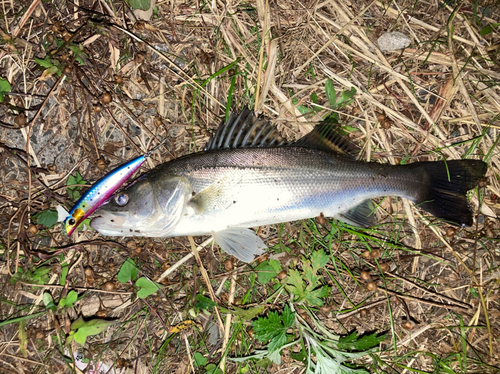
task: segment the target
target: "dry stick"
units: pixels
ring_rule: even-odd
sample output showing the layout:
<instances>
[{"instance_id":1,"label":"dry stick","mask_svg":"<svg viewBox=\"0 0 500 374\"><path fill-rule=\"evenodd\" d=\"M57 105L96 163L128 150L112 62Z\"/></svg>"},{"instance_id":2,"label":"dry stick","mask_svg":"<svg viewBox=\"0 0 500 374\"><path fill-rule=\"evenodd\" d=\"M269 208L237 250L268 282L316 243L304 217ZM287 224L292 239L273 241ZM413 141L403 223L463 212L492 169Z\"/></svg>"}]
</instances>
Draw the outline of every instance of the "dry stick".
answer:
<instances>
[{"instance_id":1,"label":"dry stick","mask_svg":"<svg viewBox=\"0 0 500 374\"><path fill-rule=\"evenodd\" d=\"M264 15L259 12L259 18L261 18L262 25L262 29L261 44L259 54L259 62L257 70L257 76L256 89L254 110L258 112L259 105L260 83L261 83L263 66L264 53L264 49L266 44L266 31L265 26L266 28L267 8L267 1L265 8L263 11ZM262 0L257 1L258 6L257 7L259 11L262 7Z\"/></svg>"},{"instance_id":2,"label":"dry stick","mask_svg":"<svg viewBox=\"0 0 500 374\"><path fill-rule=\"evenodd\" d=\"M109 291L98 289L72 286L71 289L87 292L91 292L108 294L121 295L130 295L134 293L132 292L118 291ZM51 289L64 289L66 286L57 285L53 284L46 284L42 285L34 284L23 282L19 282L20 284L31 287L35 287Z\"/></svg>"},{"instance_id":3,"label":"dry stick","mask_svg":"<svg viewBox=\"0 0 500 374\"><path fill-rule=\"evenodd\" d=\"M351 46L339 40L336 41L336 45L345 49L371 63L375 64L379 68L392 75L400 78L427 92L432 95L444 100L444 98L434 92L433 92L426 87L419 84L415 82L411 82L410 78L405 75L395 71L391 66L387 66L378 61L376 56L370 53L366 48L362 48L366 50L364 53L357 50ZM326 16L321 13L318 13L318 17L322 18L324 21L329 23L335 27L340 29L340 26ZM351 37L352 41L355 42L359 38ZM361 48L360 44L356 43L357 46ZM393 83L397 81L395 79L391 81ZM390 84L388 81L386 84Z\"/></svg>"},{"instance_id":4,"label":"dry stick","mask_svg":"<svg viewBox=\"0 0 500 374\"><path fill-rule=\"evenodd\" d=\"M128 140L136 149L140 154L143 154L144 153L139 146L137 146L127 133L119 123L114 117L109 108L106 107L105 109L112 120L115 124L120 130L123 134Z\"/></svg>"},{"instance_id":5,"label":"dry stick","mask_svg":"<svg viewBox=\"0 0 500 374\"><path fill-rule=\"evenodd\" d=\"M232 313L227 313L226 317L223 342L222 351L223 353L227 347L227 345L229 340L230 330L232 318ZM230 307L234 301L235 290L236 286L236 281L237 273L233 273L231 277L230 291L228 301L228 307ZM221 361L220 367L223 372L225 372L225 367L227 354L223 354L223 357Z\"/></svg>"},{"instance_id":6,"label":"dry stick","mask_svg":"<svg viewBox=\"0 0 500 374\"><path fill-rule=\"evenodd\" d=\"M437 298L441 298L459 306L462 308L467 309L471 309L471 306L468 304L454 299L445 295L431 291L415 283L397 275L390 272L383 273L392 277L407 283L416 288L426 293L428 293L436 297ZM371 264L370 265L375 268L376 268L376 266Z\"/></svg>"},{"instance_id":7,"label":"dry stick","mask_svg":"<svg viewBox=\"0 0 500 374\"><path fill-rule=\"evenodd\" d=\"M370 309L377 306L381 304L385 304L387 302L387 298L385 296L384 298L374 302L370 304L364 305L355 309L355 310L343 314L337 315L336 313L335 318L338 319L344 319L356 314L365 309Z\"/></svg>"},{"instance_id":8,"label":"dry stick","mask_svg":"<svg viewBox=\"0 0 500 374\"><path fill-rule=\"evenodd\" d=\"M25 358L13 355L12 355L5 353L1 352L3 353L0 353L1 356L5 356L10 357L16 359L20 359L18 360L24 361L37 365L48 367L49 365L39 362Z\"/></svg>"},{"instance_id":9,"label":"dry stick","mask_svg":"<svg viewBox=\"0 0 500 374\"><path fill-rule=\"evenodd\" d=\"M391 71L391 73L394 77L407 96L428 122L429 124L429 129L431 129L434 122L425 109L422 107L413 93L404 83L400 77ZM375 48L375 51L378 57L382 64L390 68L391 66L386 59L384 55L379 49L380 48ZM359 31L356 27L355 30L360 37L365 40L366 43L371 43L364 33ZM446 138L442 133L437 127L433 129L439 136L441 139L445 140ZM346 14L339 8L338 11L346 18L348 18Z\"/></svg>"},{"instance_id":10,"label":"dry stick","mask_svg":"<svg viewBox=\"0 0 500 374\"><path fill-rule=\"evenodd\" d=\"M186 345L186 349L188 356L190 367L193 373L194 374L195 374L195 370L193 364L193 359L192 359L190 347L189 342L187 338L187 336L184 331L182 334Z\"/></svg>"},{"instance_id":11,"label":"dry stick","mask_svg":"<svg viewBox=\"0 0 500 374\"><path fill-rule=\"evenodd\" d=\"M440 28L430 25L410 15L408 15L406 10L399 11L390 7L389 3L385 4L381 3L380 1L376 1L377 6L383 8L386 13L392 13L395 17L406 16L405 21L410 22L434 32L440 31ZM457 36L453 36L453 39L461 42L475 47L476 44L467 39Z\"/></svg>"},{"instance_id":12,"label":"dry stick","mask_svg":"<svg viewBox=\"0 0 500 374\"><path fill-rule=\"evenodd\" d=\"M301 66L295 71L293 75L297 77L303 69L309 66L310 62L319 56L320 53L322 52L336 40L341 33L345 30L365 13L377 0L373 0L370 4L360 11L360 13L346 24L328 41L310 58Z\"/></svg>"},{"instance_id":13,"label":"dry stick","mask_svg":"<svg viewBox=\"0 0 500 374\"><path fill-rule=\"evenodd\" d=\"M257 112L261 109L269 92L270 87L275 81L275 71L277 59L277 54L278 56L277 50L278 42L273 38L268 45L268 55L267 53L268 61L268 65L266 70L262 87L262 92L257 108Z\"/></svg>"},{"instance_id":14,"label":"dry stick","mask_svg":"<svg viewBox=\"0 0 500 374\"><path fill-rule=\"evenodd\" d=\"M429 329L434 327L436 325L440 325L441 323L436 322L432 322L428 324L424 326L423 326L417 330L411 332L405 339L401 340L397 343L397 346L404 346L417 337ZM436 321L437 320L444 316L444 312L435 317Z\"/></svg>"},{"instance_id":15,"label":"dry stick","mask_svg":"<svg viewBox=\"0 0 500 374\"><path fill-rule=\"evenodd\" d=\"M192 236L188 236L192 249L192 250L200 268L201 273L206 285L209 292L210 297L215 304L216 302L216 297L213 290L209 277L199 255L197 248ZM220 332L224 331L224 326L218 309L216 306L215 310L216 314L219 324Z\"/></svg>"},{"instance_id":16,"label":"dry stick","mask_svg":"<svg viewBox=\"0 0 500 374\"><path fill-rule=\"evenodd\" d=\"M183 264L189 260L194 257L194 256L193 252L191 252L166 270L162 273L160 277L155 282L159 282L165 278L176 270ZM210 238L206 240L200 245L196 248L198 252L202 251L209 244L213 241L213 237L210 237Z\"/></svg>"},{"instance_id":17,"label":"dry stick","mask_svg":"<svg viewBox=\"0 0 500 374\"><path fill-rule=\"evenodd\" d=\"M370 94L366 93L350 82L336 74L329 69L325 66L323 66L323 71L331 78L348 88L353 87L357 89L357 94L368 101L373 105L379 108L394 117L398 119L407 126L419 132L425 136L428 136L429 140L442 146L448 145L443 141L433 135L429 133L414 122L407 118L401 115L401 113L395 110L384 105L371 96ZM460 158L455 153L457 152L448 147L444 147L442 151L448 155L453 158Z\"/></svg>"},{"instance_id":18,"label":"dry stick","mask_svg":"<svg viewBox=\"0 0 500 374\"><path fill-rule=\"evenodd\" d=\"M474 42L475 43L474 47L478 50L484 60L488 65L492 66L496 65L492 61L491 62L488 54L484 47L478 39L473 31L467 18L463 17L457 10L454 14L454 18L456 18L462 22L464 22L463 23L471 38ZM448 4L444 3L444 4L447 8L449 10L453 12L454 11ZM460 4L459 9L461 6Z\"/></svg>"},{"instance_id":19,"label":"dry stick","mask_svg":"<svg viewBox=\"0 0 500 374\"><path fill-rule=\"evenodd\" d=\"M452 62L452 69L454 77L455 82L459 87L459 89L467 105L477 127L477 129L481 134L482 130L479 118L472 102L465 86L462 79L462 75L460 70L458 69L458 65L454 55L455 51L453 41L451 37L452 32L451 29L448 38L448 43L450 50ZM450 26L452 23L453 19L448 20ZM457 14L458 10L457 8L457 12L453 12L453 16Z\"/></svg>"},{"instance_id":20,"label":"dry stick","mask_svg":"<svg viewBox=\"0 0 500 374\"><path fill-rule=\"evenodd\" d=\"M441 303L413 296L405 295L399 293L395 291L385 288L384 288L380 290L382 290L387 293L394 296L401 298L418 302L434 306L441 308L445 308L461 312L465 311L464 310L464 309L468 310L471 308L466 308L456 305L448 305Z\"/></svg>"},{"instance_id":21,"label":"dry stick","mask_svg":"<svg viewBox=\"0 0 500 374\"><path fill-rule=\"evenodd\" d=\"M425 225L431 228L431 229L452 253L458 260L464 268L469 274L472 280L477 284L479 284L474 274L450 245L442 236L437 230L435 226L430 225L430 222L417 211ZM478 287L478 290L484 312L489 342L490 356L493 356L492 332L490 324L488 312L486 306L486 302L482 290L483 287Z\"/></svg>"},{"instance_id":22,"label":"dry stick","mask_svg":"<svg viewBox=\"0 0 500 374\"><path fill-rule=\"evenodd\" d=\"M148 42L137 36L131 32L119 26L114 24L110 24L109 26L115 28L128 35L134 39L145 44L147 48L155 53L174 68L169 68L170 72L174 74L177 78L183 79L192 84L207 95L211 99L218 103L222 107L226 107L214 97L205 89L198 83L181 69L179 69L177 65L160 51L156 49ZM178 68L180 73L175 72Z\"/></svg>"}]
</instances>

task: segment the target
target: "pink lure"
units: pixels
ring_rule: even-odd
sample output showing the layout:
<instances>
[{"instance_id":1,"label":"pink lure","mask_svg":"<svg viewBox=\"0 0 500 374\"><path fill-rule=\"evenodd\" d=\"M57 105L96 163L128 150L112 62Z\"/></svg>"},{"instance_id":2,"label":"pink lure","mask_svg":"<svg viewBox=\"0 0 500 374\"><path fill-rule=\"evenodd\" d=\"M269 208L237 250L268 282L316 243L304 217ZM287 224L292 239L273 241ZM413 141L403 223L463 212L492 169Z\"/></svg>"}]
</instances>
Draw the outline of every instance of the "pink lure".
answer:
<instances>
[{"instance_id":1,"label":"pink lure","mask_svg":"<svg viewBox=\"0 0 500 374\"><path fill-rule=\"evenodd\" d=\"M69 216L64 221L64 227L69 237L77 227L91 214L116 192L124 182L132 176L137 169L143 164L150 153L138 157L116 168L99 180L91 187L86 191L69 212Z\"/></svg>"}]
</instances>

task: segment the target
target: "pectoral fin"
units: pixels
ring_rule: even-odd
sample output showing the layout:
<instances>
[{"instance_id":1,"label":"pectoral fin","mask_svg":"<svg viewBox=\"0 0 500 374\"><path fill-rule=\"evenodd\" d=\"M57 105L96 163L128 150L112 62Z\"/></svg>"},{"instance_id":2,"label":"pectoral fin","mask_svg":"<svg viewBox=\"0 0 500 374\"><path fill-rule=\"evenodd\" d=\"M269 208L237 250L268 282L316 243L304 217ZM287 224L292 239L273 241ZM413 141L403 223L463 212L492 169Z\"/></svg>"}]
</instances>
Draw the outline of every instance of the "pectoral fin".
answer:
<instances>
[{"instance_id":1,"label":"pectoral fin","mask_svg":"<svg viewBox=\"0 0 500 374\"><path fill-rule=\"evenodd\" d=\"M249 263L253 261L255 256L263 254L267 247L264 243L251 229L245 228L229 228L222 231L214 232L213 230L211 233L215 240L225 252L236 257L241 261Z\"/></svg>"}]
</instances>

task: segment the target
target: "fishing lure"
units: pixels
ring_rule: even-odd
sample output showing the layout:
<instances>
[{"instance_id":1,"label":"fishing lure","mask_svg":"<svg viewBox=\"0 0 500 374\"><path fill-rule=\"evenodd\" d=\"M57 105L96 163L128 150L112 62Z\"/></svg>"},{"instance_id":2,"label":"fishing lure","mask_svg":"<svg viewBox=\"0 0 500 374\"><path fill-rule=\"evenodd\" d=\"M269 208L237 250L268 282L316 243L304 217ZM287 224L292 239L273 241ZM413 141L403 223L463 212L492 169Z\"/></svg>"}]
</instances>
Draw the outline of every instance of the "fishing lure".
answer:
<instances>
[{"instance_id":1,"label":"fishing lure","mask_svg":"<svg viewBox=\"0 0 500 374\"><path fill-rule=\"evenodd\" d=\"M69 214L64 221L64 226L68 236L71 236L75 229L91 214L115 193L125 181L129 179L140 167L152 153L167 141L164 139L161 143L146 153L116 168L93 184L80 198L69 212ZM117 198L122 199L126 198L126 195L118 195ZM124 204L127 202L120 201Z\"/></svg>"}]
</instances>

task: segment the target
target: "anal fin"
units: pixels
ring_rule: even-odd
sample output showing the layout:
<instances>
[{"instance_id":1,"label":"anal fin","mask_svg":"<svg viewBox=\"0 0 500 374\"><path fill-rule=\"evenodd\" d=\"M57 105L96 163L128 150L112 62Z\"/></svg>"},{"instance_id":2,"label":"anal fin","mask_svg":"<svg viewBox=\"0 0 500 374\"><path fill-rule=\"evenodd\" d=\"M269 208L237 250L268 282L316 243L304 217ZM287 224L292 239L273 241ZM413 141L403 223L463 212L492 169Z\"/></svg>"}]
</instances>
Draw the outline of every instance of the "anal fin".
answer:
<instances>
[{"instance_id":1,"label":"anal fin","mask_svg":"<svg viewBox=\"0 0 500 374\"><path fill-rule=\"evenodd\" d=\"M359 204L355 207L348 210L347 212L343 212L336 215L335 218L355 226L367 228L376 225L377 221L375 215L375 208L373 202L369 199Z\"/></svg>"},{"instance_id":2,"label":"anal fin","mask_svg":"<svg viewBox=\"0 0 500 374\"><path fill-rule=\"evenodd\" d=\"M215 240L224 251L229 254L234 256L244 262L249 263L253 261L255 256L262 255L267 247L261 239L251 229L231 227L218 232L212 231L211 233Z\"/></svg>"}]
</instances>

